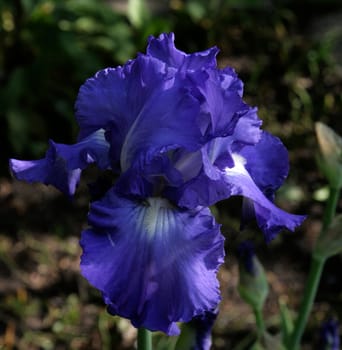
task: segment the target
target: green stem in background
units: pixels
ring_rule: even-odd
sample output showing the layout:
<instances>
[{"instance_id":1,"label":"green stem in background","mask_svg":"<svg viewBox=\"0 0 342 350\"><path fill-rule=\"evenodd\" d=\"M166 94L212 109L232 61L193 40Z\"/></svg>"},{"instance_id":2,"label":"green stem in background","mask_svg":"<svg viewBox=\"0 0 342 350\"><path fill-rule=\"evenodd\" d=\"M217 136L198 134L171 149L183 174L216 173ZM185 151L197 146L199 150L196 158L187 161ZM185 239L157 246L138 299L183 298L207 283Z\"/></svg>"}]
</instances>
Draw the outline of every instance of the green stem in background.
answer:
<instances>
[{"instance_id":1,"label":"green stem in background","mask_svg":"<svg viewBox=\"0 0 342 350\"><path fill-rule=\"evenodd\" d=\"M337 205L340 194L340 189L330 187L329 192L329 196L326 205L324 213L322 231L323 232L327 229L335 215Z\"/></svg>"},{"instance_id":2,"label":"green stem in background","mask_svg":"<svg viewBox=\"0 0 342 350\"><path fill-rule=\"evenodd\" d=\"M258 336L259 338L264 334L265 330L265 326L263 317L262 310L258 308L255 308L253 309L256 321L257 330L258 332Z\"/></svg>"},{"instance_id":3,"label":"green stem in background","mask_svg":"<svg viewBox=\"0 0 342 350\"><path fill-rule=\"evenodd\" d=\"M327 258L318 256L312 255L311 264L308 280L305 289L298 317L295 323L293 333L289 340L287 346L289 350L297 350L299 346L303 334L316 296L324 265ZM334 218L338 201L340 194L340 189L330 188L329 194L324 213L322 229L320 234L324 234Z\"/></svg>"},{"instance_id":4,"label":"green stem in background","mask_svg":"<svg viewBox=\"0 0 342 350\"><path fill-rule=\"evenodd\" d=\"M298 349L300 342L302 336L310 314L317 291L324 265L326 259L313 257L311 262L311 266L308 279L304 293L304 294L298 317L294 326L294 330L289 342L287 349L294 350Z\"/></svg>"},{"instance_id":5,"label":"green stem in background","mask_svg":"<svg viewBox=\"0 0 342 350\"><path fill-rule=\"evenodd\" d=\"M152 333L146 329L142 328L140 328L138 329L137 348L139 350L152 350Z\"/></svg>"}]
</instances>

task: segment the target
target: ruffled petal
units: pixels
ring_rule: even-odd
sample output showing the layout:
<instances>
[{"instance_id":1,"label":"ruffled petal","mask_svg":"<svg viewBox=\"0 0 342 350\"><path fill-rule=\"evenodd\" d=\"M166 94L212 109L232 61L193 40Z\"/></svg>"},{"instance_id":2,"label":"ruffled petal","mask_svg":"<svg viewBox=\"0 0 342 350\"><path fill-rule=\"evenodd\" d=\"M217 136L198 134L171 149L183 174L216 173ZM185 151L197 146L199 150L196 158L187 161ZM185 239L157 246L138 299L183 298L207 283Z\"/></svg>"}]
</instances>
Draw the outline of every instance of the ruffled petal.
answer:
<instances>
[{"instance_id":1,"label":"ruffled petal","mask_svg":"<svg viewBox=\"0 0 342 350\"><path fill-rule=\"evenodd\" d=\"M243 115L241 115L234 130L234 134L231 137L231 151L238 153L241 149L247 145L253 145L257 144L260 140L262 135L262 131L260 128L263 122L259 118L257 114L257 108L250 107L240 113Z\"/></svg>"},{"instance_id":2,"label":"ruffled petal","mask_svg":"<svg viewBox=\"0 0 342 350\"><path fill-rule=\"evenodd\" d=\"M202 82L197 82L198 88L203 97L203 102L201 106L201 112L200 121L202 133L207 136L208 140L214 137L224 137L233 134L237 123L239 119L249 108L243 101L239 94L238 87L235 89L231 89L234 85L233 81L238 78L234 76L232 77L230 82L226 81L222 81L222 79L229 80L224 76L222 78L222 73L215 69L207 71L208 79L206 79Z\"/></svg>"},{"instance_id":3,"label":"ruffled petal","mask_svg":"<svg viewBox=\"0 0 342 350\"><path fill-rule=\"evenodd\" d=\"M83 232L81 242L83 249L81 268L83 275L97 288L102 292L110 313L119 315L130 319L135 327L144 327L151 330L160 330L170 335L179 334L178 328L175 323L179 321L188 322L195 316L215 308L220 298L216 273L219 265L223 260L223 238L216 223L207 208L190 211L182 210L172 206L165 198L147 198L145 202L132 201L116 195L114 191L110 191L102 200L92 204L89 216L89 222L92 228Z\"/></svg>"},{"instance_id":4,"label":"ruffled petal","mask_svg":"<svg viewBox=\"0 0 342 350\"><path fill-rule=\"evenodd\" d=\"M94 77L87 79L85 83L81 86L75 104L75 115L80 128L80 137L82 138L87 136L100 128L107 129L108 125L116 128L118 138L122 139L124 133L127 129L126 123L130 124L131 120L127 117L131 116L127 111L128 106L125 102L127 99L127 86L128 84L126 76L129 72L132 64L128 63L124 67L110 68L103 69L96 73ZM114 123L117 119L123 123L122 128L120 128Z\"/></svg>"},{"instance_id":5,"label":"ruffled petal","mask_svg":"<svg viewBox=\"0 0 342 350\"><path fill-rule=\"evenodd\" d=\"M169 66L179 69L188 70L199 70L216 67L216 56L219 50L215 46L207 50L190 54L187 54L177 49L174 44L174 33L163 33L157 38L150 36L148 45L147 50L147 54L160 60L164 62Z\"/></svg>"},{"instance_id":6,"label":"ruffled petal","mask_svg":"<svg viewBox=\"0 0 342 350\"><path fill-rule=\"evenodd\" d=\"M225 67L225 68L218 70L220 78L221 84L222 89L230 91L236 91L242 98L243 92L243 82L238 78L237 74L233 68L229 67Z\"/></svg>"},{"instance_id":7,"label":"ruffled petal","mask_svg":"<svg viewBox=\"0 0 342 350\"><path fill-rule=\"evenodd\" d=\"M185 71L195 80L201 94L204 99L202 106L200 119L202 132L208 136L226 136L232 133L238 118L241 117L237 113L241 113L249 108L242 102L243 84L233 69L227 68L221 70L217 68L216 55L218 51L216 46L208 50L191 54L187 54L177 49L174 44L174 33L168 34L161 34L158 38L150 37L147 50L147 54L159 59L164 62L169 66L173 67L182 72ZM200 78L198 82L198 75L202 76L204 72L208 75L208 79ZM196 74L191 74L194 70Z\"/></svg>"},{"instance_id":8,"label":"ruffled petal","mask_svg":"<svg viewBox=\"0 0 342 350\"><path fill-rule=\"evenodd\" d=\"M114 127L118 138L123 139L147 101L151 96L157 92L162 92L170 80L170 72L167 71L165 63L151 57L140 55L136 59L127 62L123 67L109 68L103 69L96 73L94 77L88 79L80 88L75 105L75 110L76 118L81 128L82 136L100 128L106 129Z\"/></svg>"},{"instance_id":9,"label":"ruffled petal","mask_svg":"<svg viewBox=\"0 0 342 350\"><path fill-rule=\"evenodd\" d=\"M238 155L233 156L235 164L234 167L225 169L225 180L228 186L230 187L231 195L240 195L248 198L253 201L256 219L259 227L263 231L265 239L268 242L272 240L283 228L292 231L303 222L305 216L289 214L275 206L270 200L266 198L262 191L257 186L248 172L245 166L246 160L242 157Z\"/></svg>"},{"instance_id":10,"label":"ruffled petal","mask_svg":"<svg viewBox=\"0 0 342 350\"><path fill-rule=\"evenodd\" d=\"M139 165L134 172L147 178L153 176L160 175L165 178L167 184L174 187L182 184L179 179L170 181L170 174L179 172L179 165L183 166L181 174L184 182L190 180L198 174L202 164L200 159L196 159L197 164L193 164L197 156L192 156L190 151L200 147L207 139L211 139L216 135L226 136L216 138L203 147L203 161L207 175L211 167L215 168L213 173L217 172L217 167L222 168L233 164L230 154L231 145L238 140L240 135L235 136L235 129L242 119L249 119L244 125L254 130L254 134L259 134L253 129L261 124L250 123L250 115L256 115L243 102L237 91L231 90L237 77L231 72L232 78L229 85L228 81L223 82L219 73L212 71L201 81L196 81L196 85L201 96L194 98L195 92L191 89L193 84L189 84L189 89L182 93L189 80L180 77L174 87L158 97L157 101L152 101L153 105L150 110L144 109L127 136L122 151L121 157L123 170L131 163L130 159L134 159L134 154L140 153L136 161ZM150 169L157 164L156 159L161 160L158 172L153 174ZM153 119L154 128L146 127L145 121L149 118ZM160 117L166 115L162 120L163 126L161 133L156 133L159 127ZM183 154L183 157L169 157L172 149L178 154ZM134 179L130 176L129 183L137 189ZM199 116L199 126L204 137L200 136L197 123ZM173 111L170 106L166 112L165 105L176 107ZM128 192L127 181L125 181L124 189ZM186 102L182 100L186 97L185 93L189 94ZM250 139L246 138L246 143L252 143ZM127 154L127 148L132 155ZM141 184L141 179L135 180ZM152 142L145 142L151 138ZM190 167L196 171L189 171ZM182 99L179 103L177 98ZM224 91L222 84L226 87ZM148 118L144 116L148 113ZM188 174L192 173L193 177ZM195 154L199 152L191 152ZM206 159L210 157L210 161Z\"/></svg>"},{"instance_id":11,"label":"ruffled petal","mask_svg":"<svg viewBox=\"0 0 342 350\"><path fill-rule=\"evenodd\" d=\"M46 153L45 158L39 160L29 161L25 161L14 159L10 159L10 167L15 177L20 180L24 180L28 182L41 182L47 185L52 185L70 197L74 194L81 175L81 170L85 168L91 163L96 162L101 169L105 169L109 167L110 163L108 155L109 153L109 146L104 137L104 130L99 130L83 140L73 145L58 144L50 140L50 145Z\"/></svg>"}]
</instances>

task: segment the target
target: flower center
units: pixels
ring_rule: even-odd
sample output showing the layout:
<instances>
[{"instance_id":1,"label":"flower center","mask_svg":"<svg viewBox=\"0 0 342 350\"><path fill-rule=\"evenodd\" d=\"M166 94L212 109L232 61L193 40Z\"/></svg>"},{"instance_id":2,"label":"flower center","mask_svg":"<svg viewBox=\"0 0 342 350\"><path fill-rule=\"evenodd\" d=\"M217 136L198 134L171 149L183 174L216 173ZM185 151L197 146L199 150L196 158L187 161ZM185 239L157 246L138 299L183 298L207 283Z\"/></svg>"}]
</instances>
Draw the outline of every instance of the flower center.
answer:
<instances>
[{"instance_id":1,"label":"flower center","mask_svg":"<svg viewBox=\"0 0 342 350\"><path fill-rule=\"evenodd\" d=\"M159 197L148 197L145 202L145 209L143 212L143 217L142 221L143 225L147 232L149 237L152 238L157 234L163 232L168 232L170 226L174 221L174 216L172 212L173 207L171 203L166 199Z\"/></svg>"}]
</instances>

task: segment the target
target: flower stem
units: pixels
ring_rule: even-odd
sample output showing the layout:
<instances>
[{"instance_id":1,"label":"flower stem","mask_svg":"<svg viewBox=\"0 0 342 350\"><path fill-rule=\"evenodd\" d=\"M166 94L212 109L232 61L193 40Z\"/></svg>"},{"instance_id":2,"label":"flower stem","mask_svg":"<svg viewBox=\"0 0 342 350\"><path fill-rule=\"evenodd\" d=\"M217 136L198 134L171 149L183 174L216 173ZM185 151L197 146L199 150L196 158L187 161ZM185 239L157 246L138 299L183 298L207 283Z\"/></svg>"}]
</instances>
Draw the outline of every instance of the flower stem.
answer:
<instances>
[{"instance_id":1,"label":"flower stem","mask_svg":"<svg viewBox=\"0 0 342 350\"><path fill-rule=\"evenodd\" d=\"M340 189L330 187L329 196L326 205L324 213L322 231L323 232L327 229L335 215L337 205L340 194Z\"/></svg>"},{"instance_id":2,"label":"flower stem","mask_svg":"<svg viewBox=\"0 0 342 350\"><path fill-rule=\"evenodd\" d=\"M256 321L257 330L258 332L258 337L261 337L265 331L265 326L263 317L262 312L263 311L259 308L255 308L253 309Z\"/></svg>"},{"instance_id":3,"label":"flower stem","mask_svg":"<svg viewBox=\"0 0 342 350\"><path fill-rule=\"evenodd\" d=\"M152 350L152 333L146 329L144 328L140 328L138 329L137 348L139 350Z\"/></svg>"},{"instance_id":4,"label":"flower stem","mask_svg":"<svg viewBox=\"0 0 342 350\"><path fill-rule=\"evenodd\" d=\"M326 259L322 258L312 257L311 266L308 279L304 293L304 294L298 317L295 324L293 333L289 341L288 349L294 350L298 349L299 344L309 317L317 291L322 272Z\"/></svg>"},{"instance_id":5,"label":"flower stem","mask_svg":"<svg viewBox=\"0 0 342 350\"><path fill-rule=\"evenodd\" d=\"M319 256L312 255L311 264L308 280L304 292L304 294L298 317L295 324L293 333L289 340L288 347L289 350L297 350L298 348L314 302L323 270L324 265L327 258ZM330 187L329 196L325 208L321 233L323 235L335 216L338 200L340 195L340 189Z\"/></svg>"}]
</instances>

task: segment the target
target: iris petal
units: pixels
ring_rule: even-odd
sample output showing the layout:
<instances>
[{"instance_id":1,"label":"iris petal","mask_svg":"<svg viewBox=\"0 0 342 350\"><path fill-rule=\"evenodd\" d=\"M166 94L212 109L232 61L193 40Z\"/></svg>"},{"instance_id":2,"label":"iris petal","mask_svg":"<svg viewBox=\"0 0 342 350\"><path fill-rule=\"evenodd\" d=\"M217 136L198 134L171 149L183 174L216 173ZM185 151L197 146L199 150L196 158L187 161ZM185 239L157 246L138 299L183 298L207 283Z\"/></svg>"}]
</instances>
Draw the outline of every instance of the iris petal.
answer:
<instances>
[{"instance_id":1,"label":"iris petal","mask_svg":"<svg viewBox=\"0 0 342 350\"><path fill-rule=\"evenodd\" d=\"M226 67L226 68L219 70L218 69L219 73L221 84L222 89L230 91L236 91L242 98L243 92L243 83L238 77L234 69L230 67Z\"/></svg>"},{"instance_id":2,"label":"iris petal","mask_svg":"<svg viewBox=\"0 0 342 350\"><path fill-rule=\"evenodd\" d=\"M124 137L139 114L145 103L154 93L163 91L170 78L165 63L151 57L144 55L139 55L135 60L129 61L122 67L111 68L103 69L96 73L94 77L88 79L81 87L75 104L76 112L76 118L80 126L83 135L88 134L100 128L108 129L108 127L115 127L116 131L120 140Z\"/></svg>"},{"instance_id":3,"label":"iris petal","mask_svg":"<svg viewBox=\"0 0 342 350\"><path fill-rule=\"evenodd\" d=\"M218 180L212 180L202 172L198 176L185 184L176 188L167 188L165 191L165 195L169 198L176 202L179 206L187 208L195 208L198 206L208 206L213 205L219 201L225 199L229 198L231 195L231 188L229 184L224 180L222 173Z\"/></svg>"},{"instance_id":4,"label":"iris petal","mask_svg":"<svg viewBox=\"0 0 342 350\"><path fill-rule=\"evenodd\" d=\"M190 150L195 150L201 147L201 134L196 121L199 111L199 102L195 99L187 88L188 81L183 80L178 80L174 86L154 96L148 100L127 134L122 148L121 157L121 165L123 170L127 170L136 156L140 154L144 157L152 155L156 152L163 152L179 147L183 147Z\"/></svg>"},{"instance_id":5,"label":"iris petal","mask_svg":"<svg viewBox=\"0 0 342 350\"><path fill-rule=\"evenodd\" d=\"M197 82L198 87L203 97L203 102L201 108L201 115L200 120L202 132L210 139L217 137L232 135L242 112L246 111L249 107L243 102L241 97L237 88L231 89L233 85L233 81L237 77L231 77L230 86L228 82L222 82L222 73L215 69L207 71L208 77L206 80ZM222 88L222 84L226 84L226 88Z\"/></svg>"},{"instance_id":6,"label":"iris petal","mask_svg":"<svg viewBox=\"0 0 342 350\"><path fill-rule=\"evenodd\" d=\"M177 49L174 44L174 34L172 33L167 34L163 33L157 39L151 36L149 39L149 43L147 49L147 54L160 60L164 62L168 65L172 67L178 68L182 68L188 70L200 70L205 68L216 67L216 56L219 50L215 47L209 49L201 52L197 52L192 54L187 54Z\"/></svg>"},{"instance_id":7,"label":"iris petal","mask_svg":"<svg viewBox=\"0 0 342 350\"><path fill-rule=\"evenodd\" d=\"M232 156L233 152L240 151L245 147L254 145L259 142L262 135L260 128L261 122L257 115L256 108L245 107L247 105L239 105L240 107L236 109L234 113L231 113L232 118L228 124L218 122L216 131L225 130L229 133L223 137L215 137L205 144L201 149L201 159L196 159L197 164L192 164L192 168L198 168L200 163L201 169L195 177L177 188L167 188L167 195L183 207L193 208L199 205L208 206L212 205L221 200L228 198L231 194L231 190L230 186L223 175L225 168L230 168L234 166L234 162ZM225 109L222 109L219 119L224 119ZM214 105L215 97L211 103ZM229 88L229 82L225 83ZM212 115L217 117L217 113Z\"/></svg>"},{"instance_id":8,"label":"iris petal","mask_svg":"<svg viewBox=\"0 0 342 350\"><path fill-rule=\"evenodd\" d=\"M260 127L262 123L257 114L257 108L251 107L241 112L242 114L237 123L234 133L231 137L231 150L234 152L238 152L247 145L254 145L259 142L262 135L262 131Z\"/></svg>"},{"instance_id":9,"label":"iris petal","mask_svg":"<svg viewBox=\"0 0 342 350\"><path fill-rule=\"evenodd\" d=\"M165 64L155 59L140 55L137 59L128 62L123 67L109 68L100 71L93 77L89 79L81 86L75 106L76 112L76 118L80 126L80 133L81 137L87 136L95 130L102 128L106 130L107 137L111 145L111 149L112 163L119 166L121 149L126 136L145 104L152 95L162 91L169 80L165 68Z\"/></svg>"},{"instance_id":10,"label":"iris petal","mask_svg":"<svg viewBox=\"0 0 342 350\"><path fill-rule=\"evenodd\" d=\"M201 169L198 173L197 176L177 188L166 188L166 195L181 206L189 208L194 208L198 206L210 206L221 200L228 198L231 194L231 190L229 184L224 180L223 169L229 166L233 166L234 162L230 152L231 143L232 143L231 137L220 138L218 137L209 142L202 147L200 154L202 156L196 158L190 159L193 169L198 168L199 164ZM188 167L184 167L186 170Z\"/></svg>"},{"instance_id":11,"label":"iris petal","mask_svg":"<svg viewBox=\"0 0 342 350\"><path fill-rule=\"evenodd\" d=\"M135 60L130 62L121 68L103 70L97 73L94 78L90 79L81 87L76 104L76 116L80 125L82 135L86 135L90 132L103 127L106 131L106 136L111 146L111 156L114 167L118 166L120 171L126 171L131 165L138 153L145 157L147 152L151 155L155 152L181 146L192 149L198 148L201 141L201 134L196 120L199 112L199 102L193 94L194 84L188 77L175 76L175 71L170 69L161 61L145 55L139 55Z\"/></svg>"},{"instance_id":12,"label":"iris petal","mask_svg":"<svg viewBox=\"0 0 342 350\"><path fill-rule=\"evenodd\" d=\"M196 334L196 343L192 350L210 350L212 343L212 330L213 326L218 314L218 309L206 312L202 315L196 317L191 321L191 325L195 328Z\"/></svg>"},{"instance_id":13,"label":"iris petal","mask_svg":"<svg viewBox=\"0 0 342 350\"><path fill-rule=\"evenodd\" d=\"M114 191L110 191L103 199L92 204L89 216L89 222L92 228L83 232L81 242L83 249L81 268L83 275L97 288L102 291L110 312L130 319L134 326L163 331L171 335L179 332L175 322L182 321L190 321L193 317L216 307L220 298L216 273L223 258L223 239L215 222L207 208L188 211L173 207L165 198L149 198L144 202L132 201L116 195Z\"/></svg>"},{"instance_id":14,"label":"iris petal","mask_svg":"<svg viewBox=\"0 0 342 350\"><path fill-rule=\"evenodd\" d=\"M113 120L120 118L124 120L126 104L124 102L127 97L127 82L126 75L132 64L128 64L124 67L110 68L104 69L96 73L94 77L88 79L80 88L75 105L75 112L76 118L80 127L81 137L86 136L98 129L107 127ZM118 137L122 136L118 127Z\"/></svg>"},{"instance_id":15,"label":"iris petal","mask_svg":"<svg viewBox=\"0 0 342 350\"><path fill-rule=\"evenodd\" d=\"M271 241L276 235L280 231L285 228L292 231L303 222L305 216L289 214L275 206L271 201L267 199L263 193L255 183L245 167L245 159L238 155L234 155L234 160L235 164L234 167L225 169L225 180L230 188L232 195L240 195L248 198L253 201L256 219L259 227L262 229L267 242Z\"/></svg>"},{"instance_id":16,"label":"iris petal","mask_svg":"<svg viewBox=\"0 0 342 350\"><path fill-rule=\"evenodd\" d=\"M289 168L288 152L280 140L267 132L263 131L260 141L256 145L250 146L245 146L240 153L246 160L246 169L255 183L269 200L274 201L275 193L278 188L282 185L288 174ZM245 197L243 201L241 220L241 230L249 222L255 219L255 210L253 201Z\"/></svg>"},{"instance_id":17,"label":"iris petal","mask_svg":"<svg viewBox=\"0 0 342 350\"><path fill-rule=\"evenodd\" d=\"M29 182L41 182L47 185L51 184L67 195L72 196L75 192L78 183L80 178L81 170L85 168L91 163L96 162L101 169L106 169L110 164L108 156L109 146L105 139L103 130L99 130L83 140L73 145L58 144L50 140L50 146L46 153L45 158L39 160L29 161L25 161L14 159L10 159L10 168L17 179Z\"/></svg>"},{"instance_id":18,"label":"iris petal","mask_svg":"<svg viewBox=\"0 0 342 350\"><path fill-rule=\"evenodd\" d=\"M254 159L249 166L250 172L247 170L248 164L241 155L227 152L229 142L228 138L217 138L212 143L205 146L202 159L203 164L203 168L198 176L179 187L166 189L165 194L180 206L188 208L194 208L199 205L208 206L216 203L221 200L234 196L239 195L244 197L243 219L248 220L256 218L258 225L263 232L267 242L273 239L279 231L286 228L292 231L301 224L306 216L294 215L289 214L275 206L272 202L275 189L284 181L284 177L287 172L286 160L278 160L274 162L279 165L285 162L284 168L280 167L272 172L272 169L267 168L263 169L262 166L269 167L273 166L265 160L260 159L259 161ZM265 134L263 143L261 145L259 150L265 151L265 144L272 145L279 151L279 155L284 155L284 148L278 139ZM249 157L256 157L260 152L247 152ZM262 178L270 173L270 178ZM261 187L257 186L260 182ZM261 166L260 170L257 166Z\"/></svg>"},{"instance_id":19,"label":"iris petal","mask_svg":"<svg viewBox=\"0 0 342 350\"><path fill-rule=\"evenodd\" d=\"M264 131L260 140L256 145L244 147L240 153L246 160L246 169L251 176L258 187L268 196L272 198L275 191L282 185L288 174L289 168L288 152L280 140L280 139Z\"/></svg>"}]
</instances>

